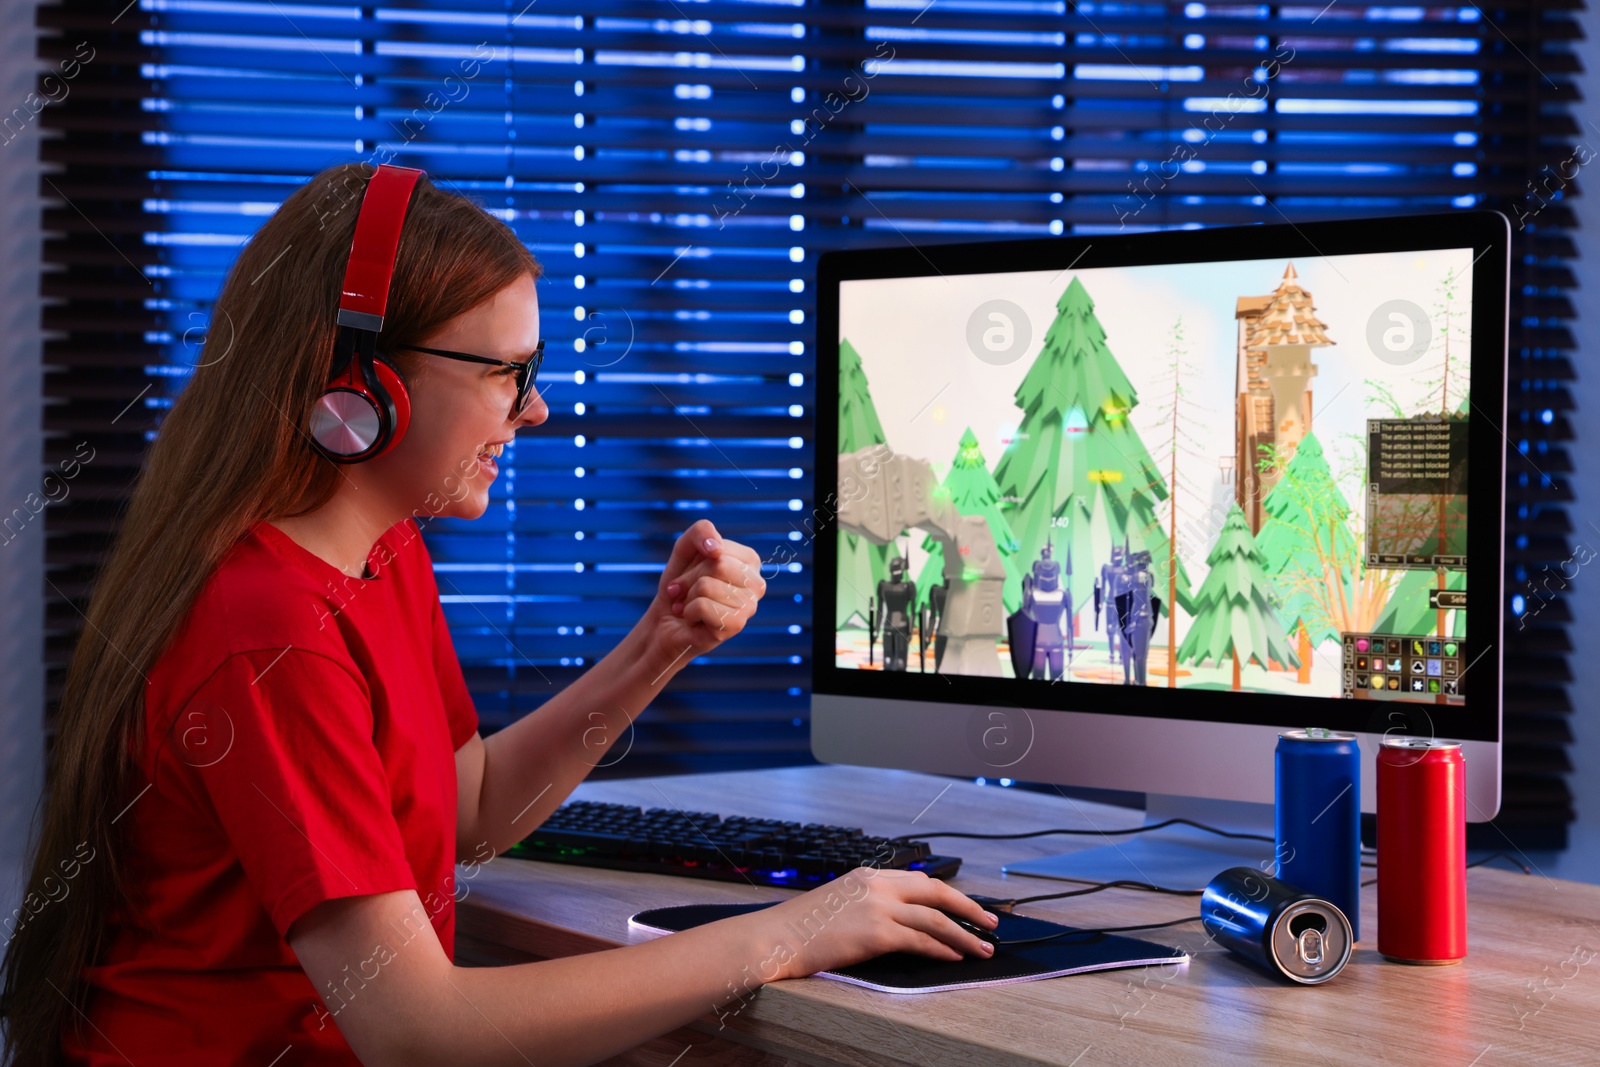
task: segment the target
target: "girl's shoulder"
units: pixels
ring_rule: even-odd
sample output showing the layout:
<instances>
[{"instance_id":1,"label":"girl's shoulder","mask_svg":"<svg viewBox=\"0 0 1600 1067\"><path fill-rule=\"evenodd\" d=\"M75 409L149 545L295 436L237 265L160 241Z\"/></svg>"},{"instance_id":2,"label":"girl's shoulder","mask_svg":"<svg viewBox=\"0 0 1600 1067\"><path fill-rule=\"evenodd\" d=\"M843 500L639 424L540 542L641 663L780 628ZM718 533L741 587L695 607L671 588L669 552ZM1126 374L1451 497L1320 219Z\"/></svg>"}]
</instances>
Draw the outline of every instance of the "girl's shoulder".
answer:
<instances>
[{"instance_id":1,"label":"girl's shoulder","mask_svg":"<svg viewBox=\"0 0 1600 1067\"><path fill-rule=\"evenodd\" d=\"M301 650L320 654L356 670L344 631L338 623L345 598L335 584L280 549L257 524L238 540L220 560L149 672L145 704L148 725L159 729L160 720L171 717L231 657L268 650ZM339 572L324 564L331 575Z\"/></svg>"}]
</instances>

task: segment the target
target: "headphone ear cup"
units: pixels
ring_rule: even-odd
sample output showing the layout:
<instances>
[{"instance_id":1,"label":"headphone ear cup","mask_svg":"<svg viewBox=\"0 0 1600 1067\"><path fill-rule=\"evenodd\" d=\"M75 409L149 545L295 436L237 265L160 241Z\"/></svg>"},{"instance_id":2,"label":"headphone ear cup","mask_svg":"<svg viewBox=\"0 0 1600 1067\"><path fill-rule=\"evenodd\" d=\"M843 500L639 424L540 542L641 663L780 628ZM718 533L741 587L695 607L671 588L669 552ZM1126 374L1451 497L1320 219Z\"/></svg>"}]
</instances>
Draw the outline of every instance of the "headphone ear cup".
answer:
<instances>
[{"instance_id":1,"label":"headphone ear cup","mask_svg":"<svg viewBox=\"0 0 1600 1067\"><path fill-rule=\"evenodd\" d=\"M352 463L368 457L363 455L382 434L387 417L386 404L351 375L340 375L318 398L309 417L309 434L317 448L330 460L340 463Z\"/></svg>"},{"instance_id":2,"label":"headphone ear cup","mask_svg":"<svg viewBox=\"0 0 1600 1067\"><path fill-rule=\"evenodd\" d=\"M398 369L381 353L376 353L373 364L375 373L384 392L393 416L393 430L387 443L373 458L391 451L402 439L408 429L411 410L411 403L405 382Z\"/></svg>"}]
</instances>

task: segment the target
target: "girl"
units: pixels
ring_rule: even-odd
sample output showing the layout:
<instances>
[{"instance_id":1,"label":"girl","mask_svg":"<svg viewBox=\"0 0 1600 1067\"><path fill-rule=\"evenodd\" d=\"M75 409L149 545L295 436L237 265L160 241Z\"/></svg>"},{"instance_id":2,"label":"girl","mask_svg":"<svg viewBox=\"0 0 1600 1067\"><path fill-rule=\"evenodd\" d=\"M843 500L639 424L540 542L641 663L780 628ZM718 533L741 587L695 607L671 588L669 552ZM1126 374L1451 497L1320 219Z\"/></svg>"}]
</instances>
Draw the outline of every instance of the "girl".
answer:
<instances>
[{"instance_id":1,"label":"girl","mask_svg":"<svg viewBox=\"0 0 1600 1067\"><path fill-rule=\"evenodd\" d=\"M681 666L740 632L765 589L756 554L700 520L676 541L648 610L612 653L535 713L484 740L449 636L421 530L437 514L473 519L484 513L499 448L549 415L537 391L539 265L510 229L472 202L417 179L402 226L378 349L405 382L412 414L396 446L362 463L334 464L314 447L306 430L331 371L341 286L371 166L334 166L294 192L243 249L222 287L200 363L161 427L91 600L62 692L51 785L24 905L9 925L3 1008L11 1062L160 1065L204 1060L266 1064L594 1063L703 1016L759 984L902 950L950 959L987 948L939 910L991 927L996 920L959 892L922 874L866 868L766 910L612 951L495 969L453 965L455 862L489 859L537 828Z\"/></svg>"}]
</instances>

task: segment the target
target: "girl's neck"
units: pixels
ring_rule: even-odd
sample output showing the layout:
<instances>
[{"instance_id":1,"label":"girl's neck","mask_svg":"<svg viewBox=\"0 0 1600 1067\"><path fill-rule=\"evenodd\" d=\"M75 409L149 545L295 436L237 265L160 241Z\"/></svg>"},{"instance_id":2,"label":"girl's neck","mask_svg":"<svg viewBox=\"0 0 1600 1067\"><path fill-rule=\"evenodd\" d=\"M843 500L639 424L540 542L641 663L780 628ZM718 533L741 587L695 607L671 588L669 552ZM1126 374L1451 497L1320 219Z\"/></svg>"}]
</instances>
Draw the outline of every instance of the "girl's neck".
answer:
<instances>
[{"instance_id":1,"label":"girl's neck","mask_svg":"<svg viewBox=\"0 0 1600 1067\"><path fill-rule=\"evenodd\" d=\"M316 511L305 515L267 520L275 527L302 547L346 575L366 579L371 578L367 566L368 558L378 539L392 524L380 525L378 521L338 506L336 498Z\"/></svg>"}]
</instances>

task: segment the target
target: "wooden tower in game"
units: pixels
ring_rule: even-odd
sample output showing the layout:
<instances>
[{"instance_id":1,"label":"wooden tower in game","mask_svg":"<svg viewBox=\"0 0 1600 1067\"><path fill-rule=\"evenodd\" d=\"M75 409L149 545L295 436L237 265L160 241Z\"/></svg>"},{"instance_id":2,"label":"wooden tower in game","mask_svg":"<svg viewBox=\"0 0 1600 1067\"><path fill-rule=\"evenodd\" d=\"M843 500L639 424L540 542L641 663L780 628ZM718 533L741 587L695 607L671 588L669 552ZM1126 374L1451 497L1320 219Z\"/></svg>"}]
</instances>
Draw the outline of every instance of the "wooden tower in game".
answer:
<instances>
[{"instance_id":1,"label":"wooden tower in game","mask_svg":"<svg viewBox=\"0 0 1600 1067\"><path fill-rule=\"evenodd\" d=\"M1270 295L1237 297L1236 429L1235 484L1237 502L1245 514L1252 533L1261 531L1263 499L1280 477L1276 469L1262 470L1263 446L1273 446L1284 463L1291 458L1298 443L1311 429L1313 399L1310 384L1318 369L1311 359L1313 349L1335 344L1326 336L1326 325L1316 318L1311 294L1299 285L1293 262L1288 263L1279 287Z\"/></svg>"}]
</instances>

